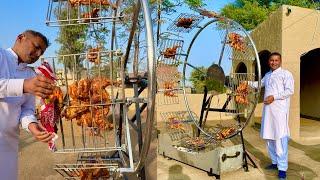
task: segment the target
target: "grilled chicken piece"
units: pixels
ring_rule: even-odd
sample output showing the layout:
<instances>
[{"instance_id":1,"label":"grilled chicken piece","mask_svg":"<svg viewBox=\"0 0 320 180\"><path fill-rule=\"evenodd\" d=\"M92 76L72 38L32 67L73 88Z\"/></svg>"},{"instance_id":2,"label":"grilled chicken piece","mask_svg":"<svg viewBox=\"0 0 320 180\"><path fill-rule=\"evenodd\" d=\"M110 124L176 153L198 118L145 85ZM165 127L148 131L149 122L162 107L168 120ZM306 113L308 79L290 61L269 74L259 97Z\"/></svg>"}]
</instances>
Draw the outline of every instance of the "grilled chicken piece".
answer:
<instances>
[{"instance_id":1,"label":"grilled chicken piece","mask_svg":"<svg viewBox=\"0 0 320 180\"><path fill-rule=\"evenodd\" d=\"M190 28L194 20L191 18L187 18L181 17L183 18L179 18L178 22L176 24L177 27L182 27L188 29L186 28Z\"/></svg>"},{"instance_id":2,"label":"grilled chicken piece","mask_svg":"<svg viewBox=\"0 0 320 180\"><path fill-rule=\"evenodd\" d=\"M236 94L235 99L236 103L244 105L248 105L249 103L248 97L249 91L249 86L247 82L241 82L239 86L238 86L236 90Z\"/></svg>"},{"instance_id":3,"label":"grilled chicken piece","mask_svg":"<svg viewBox=\"0 0 320 180\"><path fill-rule=\"evenodd\" d=\"M99 54L100 50L100 47L95 47L97 48L91 48L89 49L87 55L87 59L91 62L95 62L93 63L99 64L100 62L100 52Z\"/></svg>"},{"instance_id":4,"label":"grilled chicken piece","mask_svg":"<svg viewBox=\"0 0 320 180\"><path fill-rule=\"evenodd\" d=\"M101 10L99 8L95 8L90 12L86 13L82 15L82 19L83 18L85 19L83 20L86 24L87 23L91 21L92 22L96 22L99 20L97 19L90 19L93 18L98 18L99 16L98 12Z\"/></svg>"},{"instance_id":5,"label":"grilled chicken piece","mask_svg":"<svg viewBox=\"0 0 320 180\"><path fill-rule=\"evenodd\" d=\"M84 101L89 101L90 90L91 84L91 79L81 79L78 83L77 93L78 97L79 100Z\"/></svg>"},{"instance_id":6,"label":"grilled chicken piece","mask_svg":"<svg viewBox=\"0 0 320 180\"><path fill-rule=\"evenodd\" d=\"M236 33L229 33L228 36L228 40L229 38L228 44L234 49L238 51L244 52L245 50L245 45L244 40L242 36Z\"/></svg>"},{"instance_id":7,"label":"grilled chicken piece","mask_svg":"<svg viewBox=\"0 0 320 180\"><path fill-rule=\"evenodd\" d=\"M174 45L176 46L174 46L170 48L166 48L164 52L161 53L163 54L165 58L170 58L174 59L176 54L177 54L177 49L181 46Z\"/></svg>"},{"instance_id":8,"label":"grilled chicken piece","mask_svg":"<svg viewBox=\"0 0 320 180\"><path fill-rule=\"evenodd\" d=\"M69 0L70 5L73 7L81 5L98 5L110 7L110 5L113 9L117 9L117 5L116 4L112 4L109 0Z\"/></svg>"}]
</instances>

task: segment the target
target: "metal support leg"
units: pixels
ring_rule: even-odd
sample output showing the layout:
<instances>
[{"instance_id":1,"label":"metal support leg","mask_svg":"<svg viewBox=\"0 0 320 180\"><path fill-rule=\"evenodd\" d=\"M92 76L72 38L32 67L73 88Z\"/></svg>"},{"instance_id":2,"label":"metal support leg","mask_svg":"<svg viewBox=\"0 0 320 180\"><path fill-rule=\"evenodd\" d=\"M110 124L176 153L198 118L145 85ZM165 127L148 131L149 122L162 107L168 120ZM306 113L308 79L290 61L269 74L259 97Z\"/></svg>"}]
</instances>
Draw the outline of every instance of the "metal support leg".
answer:
<instances>
[{"instance_id":1,"label":"metal support leg","mask_svg":"<svg viewBox=\"0 0 320 180\"><path fill-rule=\"evenodd\" d=\"M246 150L244 142L243 133L244 132L240 131L241 143L242 143L243 153L243 163L244 161L243 167L246 172L250 171L248 169L248 163L247 158L249 159L252 164L254 168L257 168L257 166L250 156L249 155ZM240 117L238 116L237 118L240 123Z\"/></svg>"},{"instance_id":2,"label":"metal support leg","mask_svg":"<svg viewBox=\"0 0 320 180\"><path fill-rule=\"evenodd\" d=\"M205 109L206 111L206 107L207 103L206 105L207 95L208 91L206 86L204 86L204 95L201 109L199 123L200 127L202 127L202 121L204 113ZM200 129L198 129L197 135L199 138L200 133Z\"/></svg>"},{"instance_id":3,"label":"metal support leg","mask_svg":"<svg viewBox=\"0 0 320 180\"><path fill-rule=\"evenodd\" d=\"M136 119L135 117L136 122L135 122L138 128L137 135L138 133L138 139L139 153L140 155L142 148L142 143L143 145L142 138L142 134L141 117L141 111L139 103L135 103L135 107L136 111L135 115ZM140 170L139 175L139 176L141 180L145 180L145 167L144 167ZM136 99L139 95L137 83L133 85L134 89L134 96Z\"/></svg>"}]
</instances>

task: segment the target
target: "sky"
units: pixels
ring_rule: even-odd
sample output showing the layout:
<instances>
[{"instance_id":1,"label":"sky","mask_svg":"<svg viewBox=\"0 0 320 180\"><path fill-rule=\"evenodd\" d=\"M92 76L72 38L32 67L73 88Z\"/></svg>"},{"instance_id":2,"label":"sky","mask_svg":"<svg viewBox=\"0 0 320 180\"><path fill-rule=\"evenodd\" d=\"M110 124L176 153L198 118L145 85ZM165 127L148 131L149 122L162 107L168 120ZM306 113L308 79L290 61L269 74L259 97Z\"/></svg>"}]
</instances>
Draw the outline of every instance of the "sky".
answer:
<instances>
[{"instance_id":1,"label":"sky","mask_svg":"<svg viewBox=\"0 0 320 180\"><path fill-rule=\"evenodd\" d=\"M55 50L57 46L54 41L57 34L58 28L47 27L45 23L46 15L47 8L49 0L9 0L11 1L4 0L6 1L1 1L0 6L0 14L1 20L0 29L1 27L0 36L0 48L7 48L12 47L17 36L19 34L25 30L30 29L38 31L42 33L47 36L52 44L46 51L45 55L49 54L50 55L54 54Z\"/></svg>"},{"instance_id":2,"label":"sky","mask_svg":"<svg viewBox=\"0 0 320 180\"><path fill-rule=\"evenodd\" d=\"M42 33L47 36L52 45L48 48L44 54L45 57L51 56L55 56L59 46L55 41L58 34L58 27L48 27L45 23L49 0L6 0L0 2L0 17L2 17L0 28L1 28L0 35L0 48L7 48L12 47L17 36L19 34L25 30L30 29L38 31ZM208 43L208 39L199 37L199 44L195 45L195 49L191 53L197 54L197 58L201 59L202 64L200 63L195 65L204 65L208 66L212 63L212 59L213 58L209 57L210 53L204 53L204 51L210 51L210 49L205 49L207 43ZM235 0L206 0L207 7L206 8L210 10L219 11L225 5ZM194 29L191 33L182 35L185 41L185 47L187 47L189 42L193 36L196 31ZM179 11L184 12L188 12L187 8L183 8ZM209 41L213 42L216 40L212 39ZM166 31L166 29L162 29L162 32ZM206 37L206 33L204 31L204 37ZM189 57L192 59L192 56Z\"/></svg>"},{"instance_id":3,"label":"sky","mask_svg":"<svg viewBox=\"0 0 320 180\"><path fill-rule=\"evenodd\" d=\"M46 56L50 56L54 55L56 50L58 46L54 41L57 35L58 29L57 27L49 27L45 25L46 16L49 0L5 0L0 2L0 13L1 21L0 28L1 26L0 39L0 48L8 48L12 46L18 34L22 32L27 29L32 29L40 32L47 36L51 42L51 46L47 50L44 55ZM208 0L206 2L209 8L213 10L218 10L226 4L234 0Z\"/></svg>"}]
</instances>

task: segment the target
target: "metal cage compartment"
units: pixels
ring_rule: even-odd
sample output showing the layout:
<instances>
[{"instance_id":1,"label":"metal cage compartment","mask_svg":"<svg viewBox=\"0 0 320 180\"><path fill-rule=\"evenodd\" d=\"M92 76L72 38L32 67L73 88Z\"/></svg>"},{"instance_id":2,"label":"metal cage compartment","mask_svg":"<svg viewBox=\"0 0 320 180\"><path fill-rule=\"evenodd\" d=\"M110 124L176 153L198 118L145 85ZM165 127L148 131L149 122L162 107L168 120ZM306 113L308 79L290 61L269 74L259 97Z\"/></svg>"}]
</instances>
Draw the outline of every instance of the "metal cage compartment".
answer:
<instances>
[{"instance_id":1,"label":"metal cage compartment","mask_svg":"<svg viewBox=\"0 0 320 180\"><path fill-rule=\"evenodd\" d=\"M58 152L73 152L94 151L119 150L122 148L115 146L115 141L116 115L114 111L116 103L124 103L125 99L120 99L117 95L122 85L118 77L110 73L114 70L120 68L118 63L110 63L109 57L111 52L117 54L111 51L102 51L97 53L96 57L100 59L98 63L88 61L88 53L62 55L55 57L47 57L45 60L54 64L54 69L57 74L60 74L58 81L65 95L63 109L61 115L59 136L61 137L62 143L58 148ZM114 58L119 61L120 56L115 56Z\"/></svg>"},{"instance_id":2,"label":"metal cage compartment","mask_svg":"<svg viewBox=\"0 0 320 180\"><path fill-rule=\"evenodd\" d=\"M194 28L198 28L198 24L202 21L204 17L202 16L192 14L182 13L174 20L174 21L170 26L169 24L168 31L180 32L187 33L188 33L194 29Z\"/></svg>"},{"instance_id":3,"label":"metal cage compartment","mask_svg":"<svg viewBox=\"0 0 320 180\"><path fill-rule=\"evenodd\" d=\"M48 9L46 19L46 24L49 26L63 26L85 24L96 24L109 22L116 21L120 21L120 19L124 17L118 13L114 14L114 10L121 11L121 3L113 2L110 0L49 0Z\"/></svg>"},{"instance_id":4,"label":"metal cage compartment","mask_svg":"<svg viewBox=\"0 0 320 180\"><path fill-rule=\"evenodd\" d=\"M166 38L161 38L160 41L158 48L159 55L158 56L158 64L175 65L179 65L179 64L181 61L182 50L184 42L183 40Z\"/></svg>"},{"instance_id":5,"label":"metal cage compartment","mask_svg":"<svg viewBox=\"0 0 320 180\"><path fill-rule=\"evenodd\" d=\"M165 121L166 125L166 130L174 134L179 132L182 133L188 133L192 132L192 127L190 126L191 122L193 122L187 111L173 111L171 112L164 112L160 113L163 120Z\"/></svg>"},{"instance_id":6,"label":"metal cage compartment","mask_svg":"<svg viewBox=\"0 0 320 180\"><path fill-rule=\"evenodd\" d=\"M182 90L181 86L180 85L181 73L178 71L178 67L175 65L167 64L161 63L163 62L158 62L157 67L156 74L157 72L157 101L158 105L162 105L175 104L179 103L179 96L181 96Z\"/></svg>"}]
</instances>

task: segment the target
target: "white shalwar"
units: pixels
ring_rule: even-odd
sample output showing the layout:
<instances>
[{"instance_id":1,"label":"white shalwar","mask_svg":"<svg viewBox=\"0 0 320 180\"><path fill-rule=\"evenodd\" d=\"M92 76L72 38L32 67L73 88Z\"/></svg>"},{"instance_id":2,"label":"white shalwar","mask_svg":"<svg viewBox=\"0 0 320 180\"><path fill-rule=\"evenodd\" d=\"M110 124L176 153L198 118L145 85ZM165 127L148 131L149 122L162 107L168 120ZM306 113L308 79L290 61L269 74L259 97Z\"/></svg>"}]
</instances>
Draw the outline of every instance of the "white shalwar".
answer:
<instances>
[{"instance_id":1,"label":"white shalwar","mask_svg":"<svg viewBox=\"0 0 320 180\"><path fill-rule=\"evenodd\" d=\"M289 115L290 101L290 97L294 92L294 80L292 75L289 71L285 70L280 67L273 71L269 71L262 79L261 83L265 88L264 99L269 96L273 95L274 99L272 103L268 105L264 104L262 118L260 135L262 138L267 140L267 144L269 151L269 153L273 163L278 165L278 169L285 171L287 170L288 158L288 140L290 136L289 123L288 125ZM257 82L253 83L249 83L253 86L257 86Z\"/></svg>"},{"instance_id":2,"label":"white shalwar","mask_svg":"<svg viewBox=\"0 0 320 180\"><path fill-rule=\"evenodd\" d=\"M1 67L0 76L0 179L7 180L16 180L18 172L17 170L19 135L19 124L21 123L22 127L27 130L29 123L37 121L34 115L35 105L35 98L32 94L23 93L23 83L25 79L36 76L35 75L34 71L24 63L18 64L18 57L12 49L5 50L0 48L0 69Z\"/></svg>"}]
</instances>

